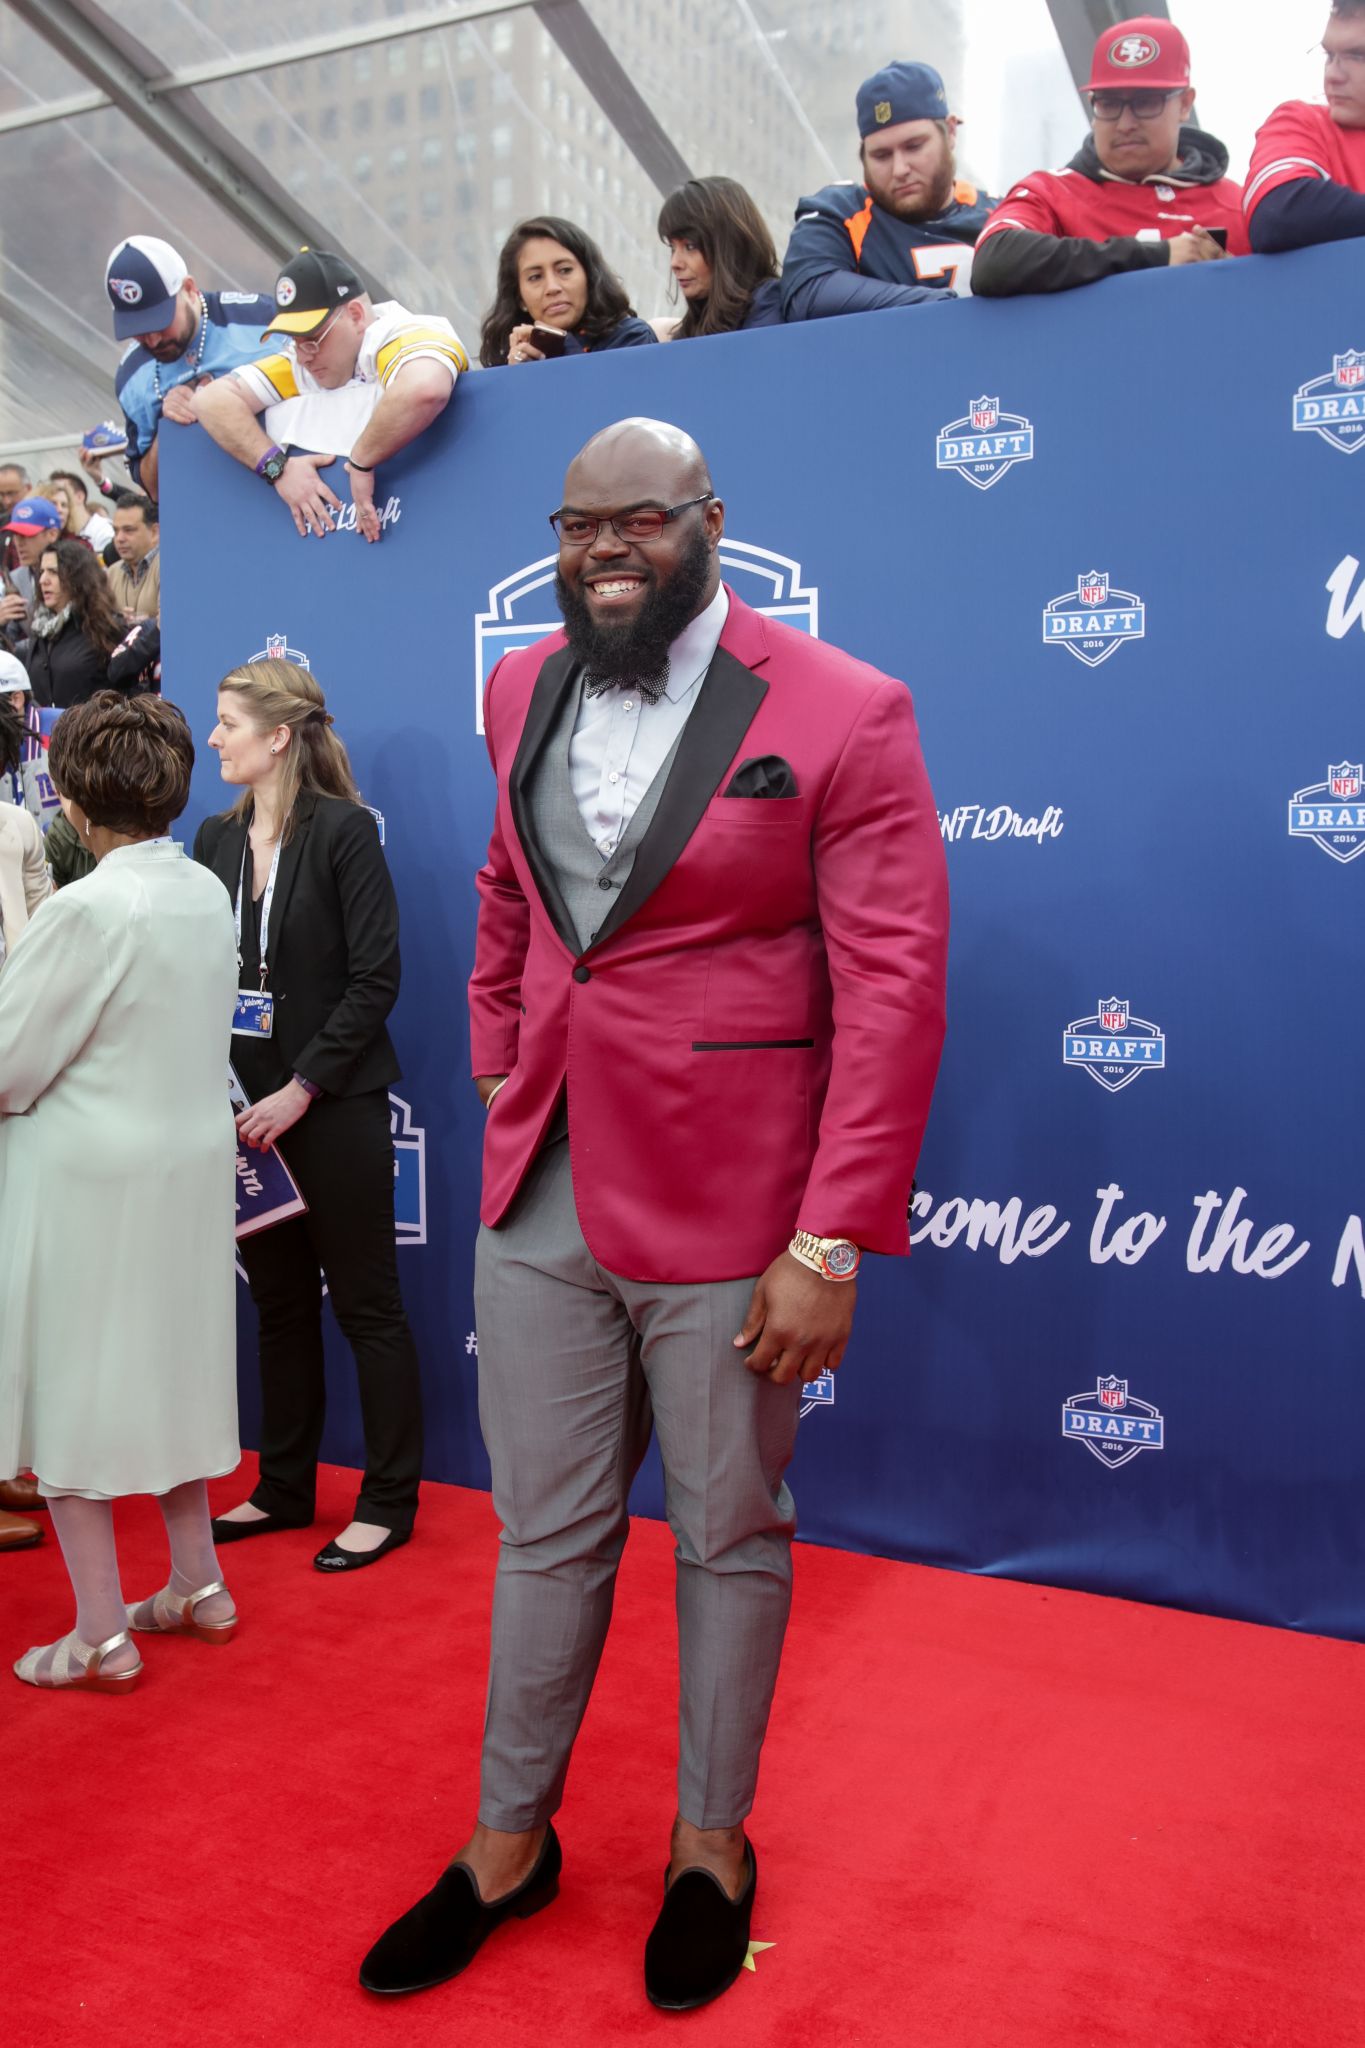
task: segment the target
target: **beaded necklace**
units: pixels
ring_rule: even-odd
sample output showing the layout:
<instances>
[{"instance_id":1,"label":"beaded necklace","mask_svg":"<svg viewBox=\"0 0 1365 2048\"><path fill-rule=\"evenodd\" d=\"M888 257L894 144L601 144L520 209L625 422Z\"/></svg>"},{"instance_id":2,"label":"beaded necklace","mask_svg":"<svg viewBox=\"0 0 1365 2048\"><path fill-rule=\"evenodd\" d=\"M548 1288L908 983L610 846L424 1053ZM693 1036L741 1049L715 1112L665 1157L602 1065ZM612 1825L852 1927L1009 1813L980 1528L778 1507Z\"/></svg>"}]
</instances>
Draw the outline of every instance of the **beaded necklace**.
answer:
<instances>
[{"instance_id":1,"label":"beaded necklace","mask_svg":"<svg viewBox=\"0 0 1365 2048\"><path fill-rule=\"evenodd\" d=\"M201 318L198 338L192 361L192 372L197 372L201 364L207 341L208 311L206 298L201 294ZM160 374L160 364L154 360L153 367L154 393L157 404L161 404L163 396ZM177 379L177 383L185 380Z\"/></svg>"}]
</instances>

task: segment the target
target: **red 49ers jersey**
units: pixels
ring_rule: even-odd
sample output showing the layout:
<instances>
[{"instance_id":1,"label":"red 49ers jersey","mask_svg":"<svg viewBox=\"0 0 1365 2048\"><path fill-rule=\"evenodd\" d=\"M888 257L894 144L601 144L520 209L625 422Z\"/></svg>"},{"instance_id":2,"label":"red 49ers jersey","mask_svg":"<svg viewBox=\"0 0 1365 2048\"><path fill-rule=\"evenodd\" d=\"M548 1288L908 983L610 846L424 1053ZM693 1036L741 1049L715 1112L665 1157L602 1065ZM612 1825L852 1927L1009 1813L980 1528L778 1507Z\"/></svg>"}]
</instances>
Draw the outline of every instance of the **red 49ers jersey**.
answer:
<instances>
[{"instance_id":1,"label":"red 49ers jersey","mask_svg":"<svg viewBox=\"0 0 1365 2048\"><path fill-rule=\"evenodd\" d=\"M1296 100L1277 107L1257 133L1243 198L1244 213L1248 222L1265 194L1284 184L1305 177L1341 185L1365 194L1365 129L1347 129L1336 124L1327 107Z\"/></svg>"},{"instance_id":2,"label":"red 49ers jersey","mask_svg":"<svg viewBox=\"0 0 1365 2048\"><path fill-rule=\"evenodd\" d=\"M1158 176L1139 183L1105 177L1098 181L1073 168L1033 173L1013 187L990 216L978 240L980 248L993 233L1012 228L1061 237L1076 237L1098 241L1117 236L1138 237L1145 240L1170 239L1196 226L1226 229L1229 253L1241 255L1250 252L1241 206L1241 187L1233 180L1225 177L1211 184L1195 184Z\"/></svg>"}]
</instances>

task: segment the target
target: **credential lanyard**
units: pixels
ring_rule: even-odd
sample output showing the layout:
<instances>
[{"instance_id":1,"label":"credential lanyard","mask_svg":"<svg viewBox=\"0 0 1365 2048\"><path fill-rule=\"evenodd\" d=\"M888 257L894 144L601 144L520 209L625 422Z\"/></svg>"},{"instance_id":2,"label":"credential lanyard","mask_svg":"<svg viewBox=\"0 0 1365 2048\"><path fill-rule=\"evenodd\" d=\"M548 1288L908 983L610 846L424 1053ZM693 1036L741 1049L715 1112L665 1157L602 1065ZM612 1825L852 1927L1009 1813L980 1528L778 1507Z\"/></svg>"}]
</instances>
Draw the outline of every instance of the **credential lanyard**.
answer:
<instances>
[{"instance_id":1,"label":"credential lanyard","mask_svg":"<svg viewBox=\"0 0 1365 2048\"><path fill-rule=\"evenodd\" d=\"M267 883L261 901L259 955L259 987L262 992L266 989L268 972L268 939L270 915L280 859L282 838L277 838ZM242 944L242 906L246 856L249 844L249 834L244 840L237 892L234 907L234 917L239 974L243 969Z\"/></svg>"}]
</instances>

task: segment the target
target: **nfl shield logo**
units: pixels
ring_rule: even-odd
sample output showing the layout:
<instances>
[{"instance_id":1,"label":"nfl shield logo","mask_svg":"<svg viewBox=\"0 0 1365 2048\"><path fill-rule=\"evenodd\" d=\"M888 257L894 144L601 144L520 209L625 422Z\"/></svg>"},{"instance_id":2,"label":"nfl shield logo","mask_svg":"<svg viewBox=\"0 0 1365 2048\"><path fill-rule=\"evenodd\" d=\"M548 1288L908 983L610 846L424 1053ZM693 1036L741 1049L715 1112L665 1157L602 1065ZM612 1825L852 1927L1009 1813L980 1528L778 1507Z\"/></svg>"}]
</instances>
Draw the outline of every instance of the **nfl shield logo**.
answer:
<instances>
[{"instance_id":1,"label":"nfl shield logo","mask_svg":"<svg viewBox=\"0 0 1365 2048\"><path fill-rule=\"evenodd\" d=\"M1107 574L1102 575L1098 572L1091 572L1079 583L1078 594L1081 605L1095 609L1105 604L1109 593L1109 580Z\"/></svg>"},{"instance_id":2,"label":"nfl shield logo","mask_svg":"<svg viewBox=\"0 0 1365 2048\"><path fill-rule=\"evenodd\" d=\"M1336 765L1329 765L1328 780L1330 793L1334 799L1353 800L1361 795L1364 764L1351 764L1344 762Z\"/></svg>"},{"instance_id":3,"label":"nfl shield logo","mask_svg":"<svg viewBox=\"0 0 1365 2048\"><path fill-rule=\"evenodd\" d=\"M266 659L286 660L287 637L282 635L268 635L266 642Z\"/></svg>"},{"instance_id":4,"label":"nfl shield logo","mask_svg":"<svg viewBox=\"0 0 1365 2048\"><path fill-rule=\"evenodd\" d=\"M1112 1410L1123 1409L1127 1404L1128 1381L1112 1376L1099 1377L1097 1384L1097 1394L1100 1407Z\"/></svg>"},{"instance_id":5,"label":"nfl shield logo","mask_svg":"<svg viewBox=\"0 0 1365 2048\"><path fill-rule=\"evenodd\" d=\"M978 432L990 432L997 426L999 419L999 399L984 396L972 402L970 416L973 429Z\"/></svg>"},{"instance_id":6,"label":"nfl shield logo","mask_svg":"<svg viewBox=\"0 0 1365 2048\"><path fill-rule=\"evenodd\" d=\"M1365 384L1365 352L1352 350L1342 355L1335 355L1333 361L1334 380L1338 386L1344 389L1353 389Z\"/></svg>"},{"instance_id":7,"label":"nfl shield logo","mask_svg":"<svg viewBox=\"0 0 1365 2048\"><path fill-rule=\"evenodd\" d=\"M1101 1028L1108 1031L1119 1032L1126 1030L1129 1022L1129 1003L1112 997L1099 1004L1098 1019Z\"/></svg>"}]
</instances>

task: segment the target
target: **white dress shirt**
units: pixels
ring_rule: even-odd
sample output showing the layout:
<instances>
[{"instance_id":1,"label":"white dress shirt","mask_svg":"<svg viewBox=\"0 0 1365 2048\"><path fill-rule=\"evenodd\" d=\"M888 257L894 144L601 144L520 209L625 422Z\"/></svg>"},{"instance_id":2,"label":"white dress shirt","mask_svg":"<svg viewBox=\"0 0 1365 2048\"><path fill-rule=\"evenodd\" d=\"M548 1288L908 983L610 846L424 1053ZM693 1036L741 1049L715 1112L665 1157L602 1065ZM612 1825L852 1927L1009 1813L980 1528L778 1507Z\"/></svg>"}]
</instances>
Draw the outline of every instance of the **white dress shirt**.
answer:
<instances>
[{"instance_id":1,"label":"white dress shirt","mask_svg":"<svg viewBox=\"0 0 1365 2048\"><path fill-rule=\"evenodd\" d=\"M583 694L569 750L570 782L584 825L605 860L615 850L637 806L663 764L696 703L702 681L716 651L728 613L729 596L722 584L714 597L669 646L667 682L658 701L650 702L635 689L611 688L594 697Z\"/></svg>"}]
</instances>

